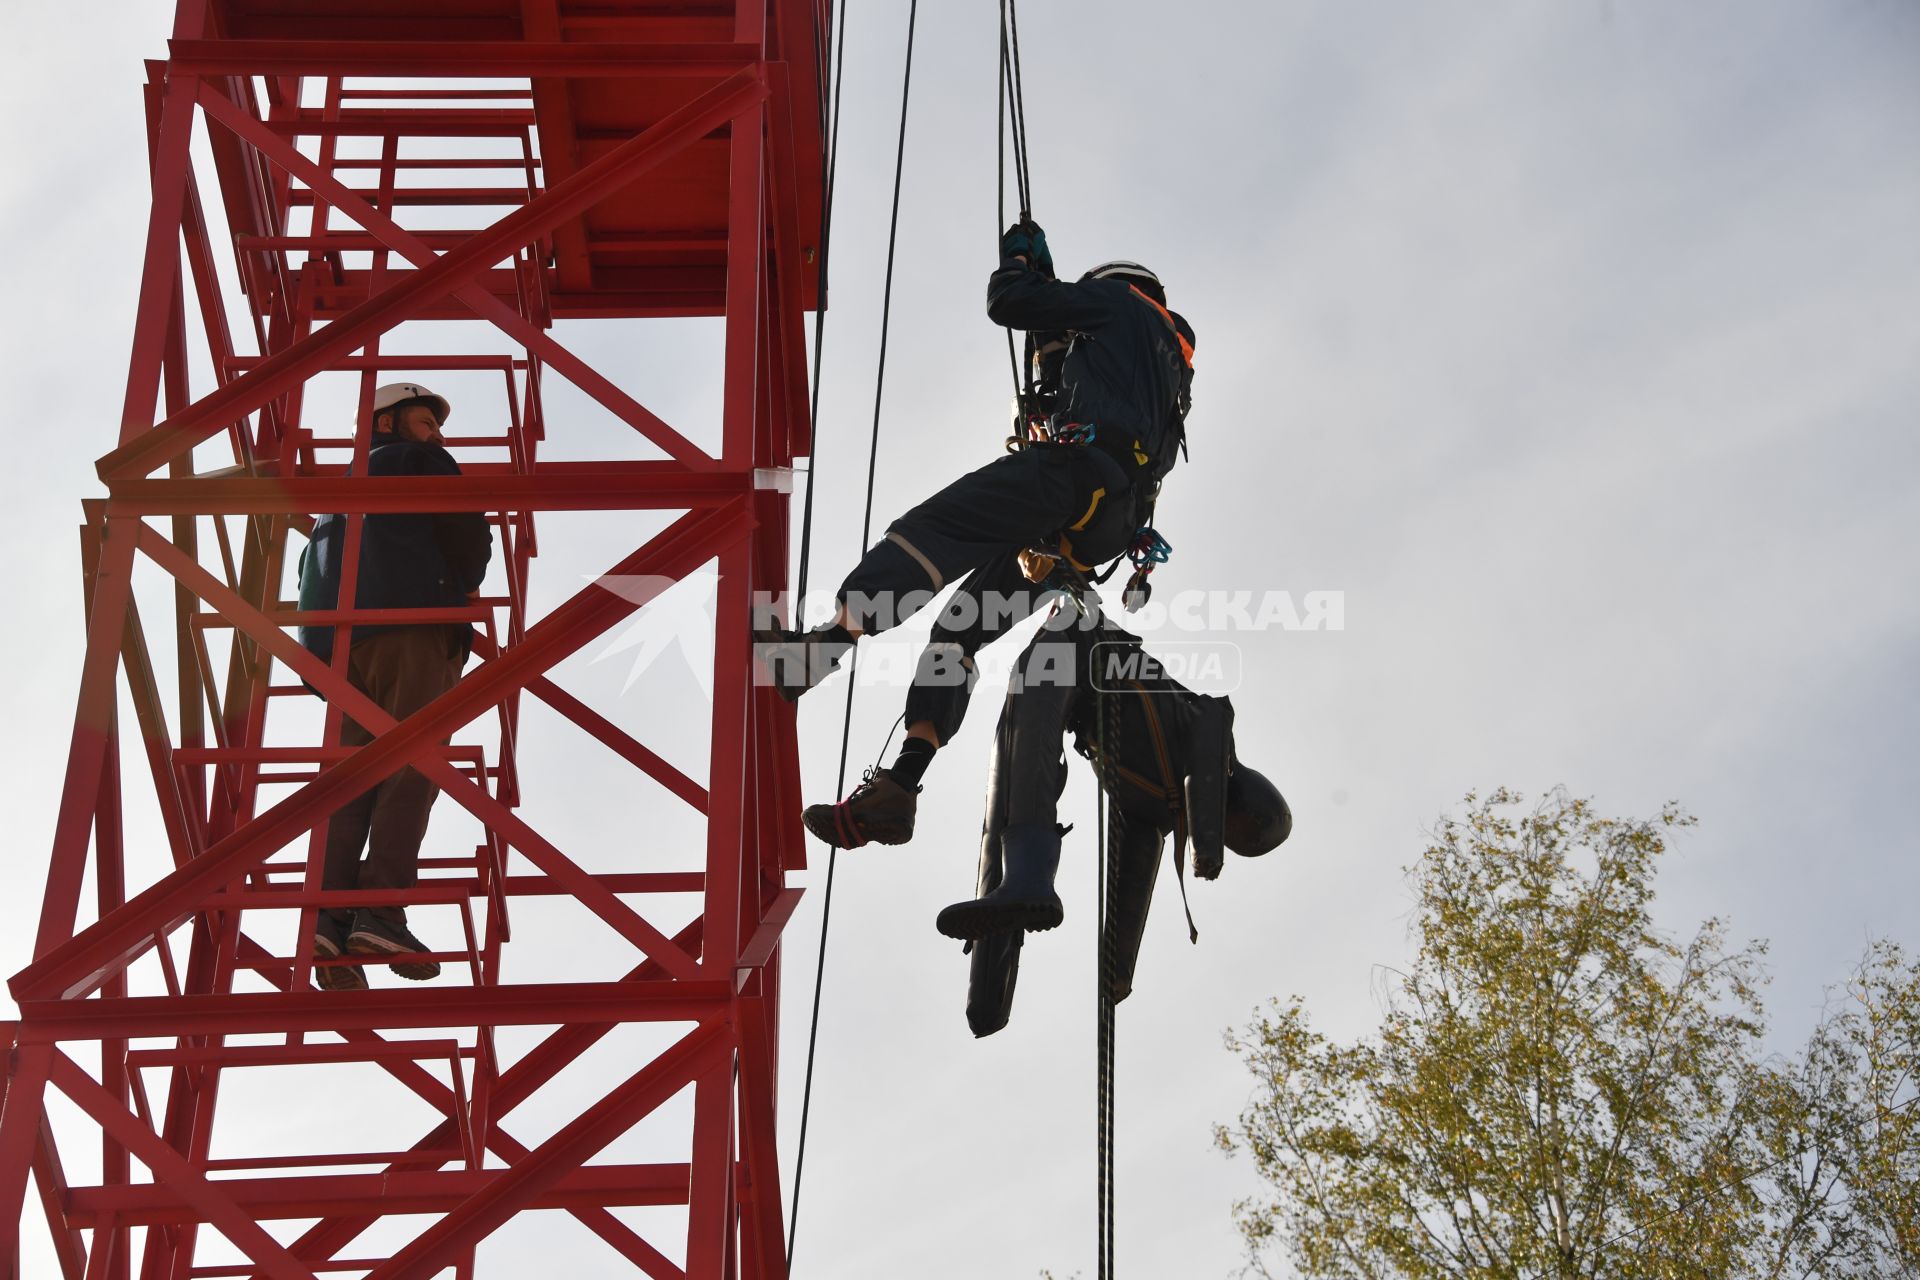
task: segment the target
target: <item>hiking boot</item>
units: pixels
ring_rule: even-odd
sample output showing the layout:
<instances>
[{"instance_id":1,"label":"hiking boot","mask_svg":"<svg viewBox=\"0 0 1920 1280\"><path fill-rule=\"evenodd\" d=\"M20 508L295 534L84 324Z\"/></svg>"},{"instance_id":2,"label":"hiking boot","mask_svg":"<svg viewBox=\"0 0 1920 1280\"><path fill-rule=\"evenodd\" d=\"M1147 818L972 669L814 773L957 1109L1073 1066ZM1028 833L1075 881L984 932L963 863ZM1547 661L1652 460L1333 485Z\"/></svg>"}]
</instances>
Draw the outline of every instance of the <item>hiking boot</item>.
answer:
<instances>
[{"instance_id":1,"label":"hiking boot","mask_svg":"<svg viewBox=\"0 0 1920 1280\"><path fill-rule=\"evenodd\" d=\"M344 941L347 930L343 924L323 910L318 915L312 941L312 955L316 960L340 958L345 952ZM359 965L324 965L316 964L313 968L313 980L318 987L325 990L359 990L368 988L368 984Z\"/></svg>"},{"instance_id":2,"label":"hiking boot","mask_svg":"<svg viewBox=\"0 0 1920 1280\"><path fill-rule=\"evenodd\" d=\"M430 948L409 931L405 925L384 919L363 910L356 914L353 930L347 940L347 950L355 954L389 957L400 956L416 956L429 952ZM425 981L438 977L441 965L429 959L394 960L389 966L394 973L403 978L414 981Z\"/></svg>"},{"instance_id":3,"label":"hiking boot","mask_svg":"<svg viewBox=\"0 0 1920 1280\"><path fill-rule=\"evenodd\" d=\"M1024 824L1008 828L1001 838L1001 875L998 885L977 899L951 905L940 912L935 925L944 936L971 941L1017 931L1045 931L1062 924L1064 908L1053 886L1061 851L1061 829L1050 824Z\"/></svg>"},{"instance_id":4,"label":"hiking boot","mask_svg":"<svg viewBox=\"0 0 1920 1280\"><path fill-rule=\"evenodd\" d=\"M908 843L913 833L919 787L909 788L897 781L889 770L880 767L869 771L851 794L842 802L809 806L803 813L803 823L812 834L831 845L845 849L854 849L870 843L897 845Z\"/></svg>"},{"instance_id":5,"label":"hiking boot","mask_svg":"<svg viewBox=\"0 0 1920 1280\"><path fill-rule=\"evenodd\" d=\"M755 653L780 696L789 703L796 703L803 694L833 673L853 646L851 642L829 635L829 628L807 632L790 632L775 628L754 630L753 639Z\"/></svg>"}]
</instances>

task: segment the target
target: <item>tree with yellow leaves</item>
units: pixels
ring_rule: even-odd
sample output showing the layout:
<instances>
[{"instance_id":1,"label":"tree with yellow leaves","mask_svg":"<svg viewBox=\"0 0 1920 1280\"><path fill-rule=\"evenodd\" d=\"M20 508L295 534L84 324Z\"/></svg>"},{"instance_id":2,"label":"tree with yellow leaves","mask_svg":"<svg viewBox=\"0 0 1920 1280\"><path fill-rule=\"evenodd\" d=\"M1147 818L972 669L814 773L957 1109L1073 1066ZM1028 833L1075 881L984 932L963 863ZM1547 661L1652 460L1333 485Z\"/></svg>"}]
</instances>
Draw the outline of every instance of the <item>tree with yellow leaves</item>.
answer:
<instances>
[{"instance_id":1,"label":"tree with yellow leaves","mask_svg":"<svg viewBox=\"0 0 1920 1280\"><path fill-rule=\"evenodd\" d=\"M1237 1124L1217 1130L1222 1148L1249 1155L1270 1193L1241 1202L1235 1213L1258 1275L1281 1249L1303 1276L1344 1280L1628 1280L1920 1276L1920 1107L1920 972L1890 943L1873 950L1801 1059L1783 1065L1763 1057L1762 945L1733 946L1716 919L1679 941L1657 930L1650 912L1656 863L1672 833L1692 822L1672 805L1650 821L1600 817L1588 802L1556 791L1534 808L1505 790L1467 800L1465 817L1443 819L1410 878L1417 895L1414 963L1391 982L1378 1035L1348 1046L1316 1034L1300 1001L1278 1002L1228 1041L1259 1081Z\"/></svg>"}]
</instances>

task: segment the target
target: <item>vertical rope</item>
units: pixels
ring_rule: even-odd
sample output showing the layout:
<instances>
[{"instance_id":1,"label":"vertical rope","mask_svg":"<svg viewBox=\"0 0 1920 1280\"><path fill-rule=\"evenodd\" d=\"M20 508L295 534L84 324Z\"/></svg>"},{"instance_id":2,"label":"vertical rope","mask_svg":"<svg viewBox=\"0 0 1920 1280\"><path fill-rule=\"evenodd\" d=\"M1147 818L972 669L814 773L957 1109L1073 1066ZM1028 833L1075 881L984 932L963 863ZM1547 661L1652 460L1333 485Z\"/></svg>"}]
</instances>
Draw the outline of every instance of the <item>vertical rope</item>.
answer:
<instances>
[{"instance_id":1,"label":"vertical rope","mask_svg":"<svg viewBox=\"0 0 1920 1280\"><path fill-rule=\"evenodd\" d=\"M996 73L997 101L997 168L995 242L998 252L999 237L1007 224L1005 197L1008 96L1009 47L1007 27L1004 18L1006 0L1002 0L1002 21L1000 29L1000 53ZM1016 399L1022 394L1021 370L1011 328L1005 331Z\"/></svg>"},{"instance_id":2,"label":"vertical rope","mask_svg":"<svg viewBox=\"0 0 1920 1280\"><path fill-rule=\"evenodd\" d=\"M1031 222L1031 197L1022 78L1020 74L1016 0L1001 0L999 67L997 82L998 112L997 142L999 150L997 198L999 221L996 229L1006 225L1005 196L1006 144L1011 117L1016 185L1020 208L1020 222ZM1017 354L1011 329L1007 330L1007 342L1017 404L1016 440L1024 441L1030 435L1029 416L1034 403L1033 342L1030 333L1026 339L1024 360Z\"/></svg>"},{"instance_id":3,"label":"vertical rope","mask_svg":"<svg viewBox=\"0 0 1920 1280\"><path fill-rule=\"evenodd\" d=\"M820 47L830 41L838 46L833 58L831 118L822 120L824 138L821 245L818 265L812 395L810 405L811 450L803 520L795 609L803 607L807 589L815 491L819 476L818 460L819 442L818 420L830 241L832 197L836 173L837 139L845 46L845 0L841 0L839 17L824 39L816 12L814 30L816 61L825 66ZM821 932L814 986L793 1185L788 1204L787 1262L790 1268L797 1226L821 1005L826 945L831 916L832 854L823 899Z\"/></svg>"},{"instance_id":4,"label":"vertical rope","mask_svg":"<svg viewBox=\"0 0 1920 1280\"><path fill-rule=\"evenodd\" d=\"M830 73L831 107L826 92L822 92L822 220L821 241L818 253L812 389L809 412L810 442L807 489L803 505L803 517L795 602L804 602L808 584L815 491L819 458L819 414L833 198L837 169L837 141L845 47L845 0L840 0L839 17L833 23L829 39L837 44ZM828 71L820 50L824 41L816 13L814 32L817 60Z\"/></svg>"},{"instance_id":5,"label":"vertical rope","mask_svg":"<svg viewBox=\"0 0 1920 1280\"><path fill-rule=\"evenodd\" d=\"M1112 995L1117 969L1117 950L1111 926L1115 898L1117 826L1109 820L1109 776L1117 782L1115 752L1118 748L1112 695L1102 688L1097 666L1099 648L1097 640L1091 650L1089 678L1095 693L1100 740L1099 757L1097 891L1100 904L1096 943L1097 1025L1096 1041L1097 1213L1097 1280L1111 1280L1113 1275L1114 1213L1115 1007Z\"/></svg>"},{"instance_id":6,"label":"vertical rope","mask_svg":"<svg viewBox=\"0 0 1920 1280\"><path fill-rule=\"evenodd\" d=\"M891 291L894 272L917 5L914 0L909 11L900 119L883 298L883 304L861 544L863 550L869 542L877 466L877 453L890 317ZM812 1021L810 1030L787 1240L788 1265L790 1269L796 1240L805 1149L818 1036L820 1010L838 847L830 847L823 894L821 937L817 961ZM858 654L848 657L848 682L842 728L838 770L838 791L844 791Z\"/></svg>"},{"instance_id":7,"label":"vertical rope","mask_svg":"<svg viewBox=\"0 0 1920 1280\"><path fill-rule=\"evenodd\" d=\"M1016 184L1022 221L1030 218L1032 206L1023 88L1020 70L1016 0L1001 0L1001 47L1000 64L1003 89L1011 116Z\"/></svg>"}]
</instances>

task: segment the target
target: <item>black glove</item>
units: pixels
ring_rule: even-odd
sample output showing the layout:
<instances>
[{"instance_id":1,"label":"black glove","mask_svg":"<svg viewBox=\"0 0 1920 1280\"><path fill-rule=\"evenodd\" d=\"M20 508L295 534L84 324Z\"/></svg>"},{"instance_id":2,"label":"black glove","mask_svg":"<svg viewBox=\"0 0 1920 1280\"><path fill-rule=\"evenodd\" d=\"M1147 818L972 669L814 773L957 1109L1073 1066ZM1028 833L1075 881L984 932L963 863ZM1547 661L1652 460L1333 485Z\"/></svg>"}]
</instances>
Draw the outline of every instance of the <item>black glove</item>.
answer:
<instances>
[{"instance_id":1,"label":"black glove","mask_svg":"<svg viewBox=\"0 0 1920 1280\"><path fill-rule=\"evenodd\" d=\"M1030 219L1024 219L1009 228L1002 236L1002 252L1004 258L1025 257L1029 267L1051 278L1055 273L1044 230Z\"/></svg>"}]
</instances>

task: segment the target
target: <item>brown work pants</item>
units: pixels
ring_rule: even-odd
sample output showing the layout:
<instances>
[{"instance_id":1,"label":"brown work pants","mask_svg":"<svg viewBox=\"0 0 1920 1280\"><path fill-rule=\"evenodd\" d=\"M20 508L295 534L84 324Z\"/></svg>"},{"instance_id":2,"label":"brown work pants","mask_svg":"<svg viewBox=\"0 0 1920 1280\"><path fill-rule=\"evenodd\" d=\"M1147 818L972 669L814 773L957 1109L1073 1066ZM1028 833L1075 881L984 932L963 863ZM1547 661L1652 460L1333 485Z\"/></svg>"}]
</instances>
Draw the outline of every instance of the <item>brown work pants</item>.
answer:
<instances>
[{"instance_id":1,"label":"brown work pants","mask_svg":"<svg viewBox=\"0 0 1920 1280\"><path fill-rule=\"evenodd\" d=\"M416 884L418 856L438 787L410 765L384 779L336 811L329 822L324 854L322 888L330 890L406 889ZM403 720L454 686L465 663L458 630L446 625L419 625L384 629L353 642L348 659L348 680L396 719ZM361 746L374 736L348 717L342 724L341 745ZM406 920L403 905L367 907L372 914L401 924ZM352 910L334 908L327 913L342 927L351 924Z\"/></svg>"}]
</instances>

